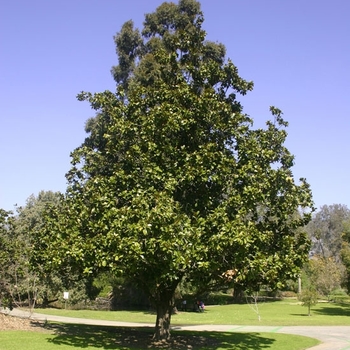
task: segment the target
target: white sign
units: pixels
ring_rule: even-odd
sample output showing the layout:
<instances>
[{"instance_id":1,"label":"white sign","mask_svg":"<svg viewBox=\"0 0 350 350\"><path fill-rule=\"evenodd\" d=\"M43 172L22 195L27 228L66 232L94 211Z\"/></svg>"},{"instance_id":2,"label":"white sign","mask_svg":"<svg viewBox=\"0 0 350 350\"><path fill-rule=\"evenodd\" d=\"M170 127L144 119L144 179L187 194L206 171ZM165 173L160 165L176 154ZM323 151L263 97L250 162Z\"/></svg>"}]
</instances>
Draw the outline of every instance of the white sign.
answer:
<instances>
[{"instance_id":1,"label":"white sign","mask_svg":"<svg viewBox=\"0 0 350 350\"><path fill-rule=\"evenodd\" d=\"M64 294L63 298L67 300L69 297L69 292L64 292Z\"/></svg>"}]
</instances>

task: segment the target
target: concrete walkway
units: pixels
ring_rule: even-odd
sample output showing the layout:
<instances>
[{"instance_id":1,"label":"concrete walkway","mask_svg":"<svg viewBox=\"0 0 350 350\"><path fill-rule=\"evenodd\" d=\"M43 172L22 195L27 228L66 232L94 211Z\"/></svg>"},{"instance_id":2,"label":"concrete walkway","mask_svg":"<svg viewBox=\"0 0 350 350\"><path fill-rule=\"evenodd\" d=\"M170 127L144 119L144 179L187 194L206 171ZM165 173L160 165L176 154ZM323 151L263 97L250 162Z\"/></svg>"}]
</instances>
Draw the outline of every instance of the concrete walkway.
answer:
<instances>
[{"instance_id":1,"label":"concrete walkway","mask_svg":"<svg viewBox=\"0 0 350 350\"><path fill-rule=\"evenodd\" d=\"M192 325L188 326L174 325L171 329L178 330L229 332L258 332L279 333L301 335L319 339L323 343L309 349L311 350L350 350L350 326L284 326L280 327L266 326L250 326L228 325ZM136 323L100 320L65 317L32 313L18 309L14 309L11 311L1 309L0 312L8 314L12 316L30 319L40 321L48 321L65 323L108 326L129 327L154 327L154 324L144 323Z\"/></svg>"}]
</instances>

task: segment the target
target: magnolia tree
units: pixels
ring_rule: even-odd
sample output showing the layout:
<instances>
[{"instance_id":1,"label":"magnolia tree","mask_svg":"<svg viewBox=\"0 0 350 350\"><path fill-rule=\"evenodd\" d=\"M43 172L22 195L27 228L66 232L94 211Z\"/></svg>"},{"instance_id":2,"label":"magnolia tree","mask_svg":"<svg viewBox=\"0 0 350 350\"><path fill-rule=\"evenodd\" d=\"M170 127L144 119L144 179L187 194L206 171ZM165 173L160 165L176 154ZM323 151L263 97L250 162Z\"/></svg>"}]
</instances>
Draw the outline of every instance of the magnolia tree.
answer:
<instances>
[{"instance_id":1,"label":"magnolia tree","mask_svg":"<svg viewBox=\"0 0 350 350\"><path fill-rule=\"evenodd\" d=\"M153 13L146 15L142 32L134 28L132 21L126 22L115 37L116 50L120 64L111 69L117 85L115 92L108 91L94 94L82 92L77 99L88 101L97 114L86 123L87 137L81 146L72 152L72 167L67 176L69 183L63 205L48 214L46 226L36 244L36 262L52 266L74 264L90 274L106 269L125 276L148 295L156 309L155 339L168 339L175 289L184 278L197 284L220 283L255 288L262 284L277 288L287 279L296 278L309 250L308 237L298 229L309 221L312 202L309 186L303 178L296 184L291 171L294 159L284 145L287 123L277 108L271 107L272 117L264 129L254 129L252 119L244 113L236 95L245 95L254 85L239 76L236 66L226 57L224 45L207 41L202 25L204 19L198 2L194 0L180 0L178 4L164 3Z\"/></svg>"}]
</instances>

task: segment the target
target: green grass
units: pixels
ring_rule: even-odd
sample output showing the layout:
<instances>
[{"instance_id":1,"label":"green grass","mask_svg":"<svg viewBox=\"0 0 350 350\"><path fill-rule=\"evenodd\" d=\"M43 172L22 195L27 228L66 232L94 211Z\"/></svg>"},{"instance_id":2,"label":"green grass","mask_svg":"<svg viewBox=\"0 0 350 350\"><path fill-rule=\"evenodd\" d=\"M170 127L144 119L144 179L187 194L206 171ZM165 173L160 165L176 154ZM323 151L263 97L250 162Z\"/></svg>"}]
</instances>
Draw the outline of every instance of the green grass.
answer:
<instances>
[{"instance_id":1,"label":"green grass","mask_svg":"<svg viewBox=\"0 0 350 350\"><path fill-rule=\"evenodd\" d=\"M102 327L78 325L60 325L57 330L52 329L52 333L42 333L22 331L9 331L1 332L0 350L39 350L95 349L136 350L143 350L149 348L147 342L151 337L151 330L141 329L137 331L132 331L121 328ZM173 336L178 342L172 344L171 349L178 350L187 349L187 345L185 345L180 341L186 338L188 342L187 344L192 344L192 349L203 350L207 350L211 349L220 350L245 350L258 349L281 350L299 350L308 348L317 345L319 342L314 339L300 336L270 333L240 333L194 332L173 332ZM155 347L150 347L160 350L165 348L162 345Z\"/></svg>"},{"instance_id":2,"label":"green grass","mask_svg":"<svg viewBox=\"0 0 350 350\"><path fill-rule=\"evenodd\" d=\"M307 308L302 306L295 300L283 300L285 301L259 303L259 310L261 318L259 323L257 314L247 305L208 306L204 313L188 312L182 312L172 316L172 325L211 324L254 325L266 326L311 325L350 325L350 305L330 303L320 303L312 308L312 316L307 316ZM132 329L117 327L108 327L49 323L47 332L1 331L0 350L22 350L25 346L25 350L42 350L95 349L132 350L155 349L147 346L153 332L153 327ZM305 337L278 333L260 333L256 332L244 333L234 333L234 326L231 332L191 332L172 330L173 339L179 340L184 339L186 344L193 344L193 349L202 350L229 350L233 349L244 350L256 349L281 350L297 350L306 349L319 343L317 340ZM155 323L155 312L137 311L103 311L81 310L35 309L37 313L72 317L130 322ZM187 349L187 346L172 345L171 349L178 350ZM156 349L161 350L163 346L157 346Z\"/></svg>"},{"instance_id":3,"label":"green grass","mask_svg":"<svg viewBox=\"0 0 350 350\"><path fill-rule=\"evenodd\" d=\"M335 325L350 325L350 305L330 303L320 303L313 307L311 311L312 316L307 316L307 308L302 306L295 300L286 300L274 302L265 302L259 304L259 312L262 320L259 323L257 315L247 304L238 305L212 306L206 307L205 313L187 312L181 312L172 316L172 325L178 325L203 324L221 324L244 325L278 326ZM154 312L142 311L104 311L82 310L39 309L34 310L39 313L81 318L130 322L151 323L155 323L155 316Z\"/></svg>"}]
</instances>

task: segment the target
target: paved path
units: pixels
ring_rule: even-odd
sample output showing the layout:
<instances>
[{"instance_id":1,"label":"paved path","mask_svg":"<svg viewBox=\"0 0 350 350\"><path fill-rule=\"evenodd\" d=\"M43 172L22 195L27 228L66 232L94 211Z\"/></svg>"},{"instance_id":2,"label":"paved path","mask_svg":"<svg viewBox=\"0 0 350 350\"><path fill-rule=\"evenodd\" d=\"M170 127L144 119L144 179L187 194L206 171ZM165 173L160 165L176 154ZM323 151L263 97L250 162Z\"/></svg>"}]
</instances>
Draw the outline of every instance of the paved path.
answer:
<instances>
[{"instance_id":1,"label":"paved path","mask_svg":"<svg viewBox=\"0 0 350 350\"><path fill-rule=\"evenodd\" d=\"M250 326L228 325L192 325L188 326L174 325L171 329L178 330L207 331L220 331L243 332L268 332L301 335L315 338L321 341L322 343L314 347L310 348L310 350L350 350L350 326L284 326L280 327L266 326ZM10 315L18 317L27 318L40 321L49 321L67 323L80 324L95 325L127 327L154 327L154 324L144 323L136 323L112 321L98 320L67 317L47 315L36 313L30 313L26 311L18 309L14 309L11 311L0 310L0 312L5 312Z\"/></svg>"}]
</instances>

